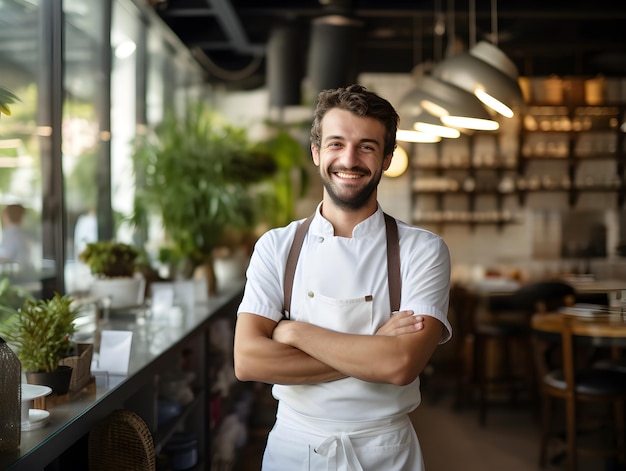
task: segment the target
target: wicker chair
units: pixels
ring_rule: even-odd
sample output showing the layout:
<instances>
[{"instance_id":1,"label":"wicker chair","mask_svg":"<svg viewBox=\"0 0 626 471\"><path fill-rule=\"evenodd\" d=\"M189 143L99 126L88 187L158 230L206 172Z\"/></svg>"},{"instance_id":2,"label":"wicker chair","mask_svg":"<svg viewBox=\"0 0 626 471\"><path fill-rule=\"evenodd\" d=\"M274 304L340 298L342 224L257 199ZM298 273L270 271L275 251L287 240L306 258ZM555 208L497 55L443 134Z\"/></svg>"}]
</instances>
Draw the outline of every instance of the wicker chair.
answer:
<instances>
[{"instance_id":1,"label":"wicker chair","mask_svg":"<svg viewBox=\"0 0 626 471\"><path fill-rule=\"evenodd\" d=\"M113 412L90 431L88 442L89 464L89 471L152 471L156 469L156 459L152 435L143 419L130 410L120 409Z\"/></svg>"}]
</instances>

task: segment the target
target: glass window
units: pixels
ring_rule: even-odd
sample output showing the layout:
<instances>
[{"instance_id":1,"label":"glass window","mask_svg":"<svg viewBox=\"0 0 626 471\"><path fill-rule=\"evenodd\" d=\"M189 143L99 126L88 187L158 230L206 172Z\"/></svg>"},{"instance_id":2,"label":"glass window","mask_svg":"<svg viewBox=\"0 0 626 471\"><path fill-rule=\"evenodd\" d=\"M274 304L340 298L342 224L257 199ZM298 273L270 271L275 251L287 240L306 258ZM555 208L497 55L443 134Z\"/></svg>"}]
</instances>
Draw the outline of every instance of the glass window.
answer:
<instances>
[{"instance_id":1,"label":"glass window","mask_svg":"<svg viewBox=\"0 0 626 471\"><path fill-rule=\"evenodd\" d=\"M20 226L11 228L3 220L0 237L0 275L34 286L33 290L46 296L55 291L71 293L88 289L91 278L84 265L76 261L86 242L100 238L116 238L127 242L133 239L133 228L120 222L132 212L135 184L131 158L132 144L138 124L154 125L160 120L167 104L182 103L190 88L202 86L201 70L187 49L165 28L152 10L129 0L98 1L84 0L43 1L39 0L0 0L0 86L11 90L20 100L10 105L11 116L0 114L0 212L9 205L13 215L23 215ZM25 254L18 259L4 254L2 245L10 241L12 232Z\"/></svg>"},{"instance_id":2,"label":"glass window","mask_svg":"<svg viewBox=\"0 0 626 471\"><path fill-rule=\"evenodd\" d=\"M133 241L133 228L121 222L132 213L135 186L132 160L131 155L137 120L136 116L137 88L138 72L137 68L138 46L143 39L139 35L140 18L135 7L127 1L115 1L113 7L113 15L111 31L111 45L113 50L111 80L111 183L112 187L111 200L114 216L114 235L117 240L128 243Z\"/></svg>"},{"instance_id":3,"label":"glass window","mask_svg":"<svg viewBox=\"0 0 626 471\"><path fill-rule=\"evenodd\" d=\"M145 120L146 128L153 129L161 122L167 109L175 108L181 113L188 97L192 94L199 94L203 88L203 79L201 69L181 43L174 41L170 41L170 36L164 35L158 24L152 24L147 28L146 37L146 48L147 58L146 73ZM160 219L157 215L149 215L145 246L147 254L152 260L155 266L159 248L163 245L164 235ZM141 185L140 175L137 179L137 185Z\"/></svg>"},{"instance_id":4,"label":"glass window","mask_svg":"<svg viewBox=\"0 0 626 471\"><path fill-rule=\"evenodd\" d=\"M108 99L105 61L106 53L104 46L106 34L106 2L95 2L88 0L64 0L65 53L63 117L62 128L62 161L65 190L65 202L67 214L67 226L65 283L67 293L88 289L89 273L85 265L76 263L78 255L87 242L97 239L97 215L99 205L109 206L108 201L98 201L109 194L109 185L101 176L101 168L108 166L108 145L110 134L104 113L108 112Z\"/></svg>"},{"instance_id":5,"label":"glass window","mask_svg":"<svg viewBox=\"0 0 626 471\"><path fill-rule=\"evenodd\" d=\"M38 129L39 67L41 56L38 39L42 18L38 1L2 0L0 4L0 68L0 86L11 90L20 100L10 105L11 116L0 115L0 210L2 214L2 234L0 244L0 277L8 276L12 281L26 284L37 292L41 277L42 261L42 184L39 130L44 139L48 129Z\"/></svg>"}]
</instances>

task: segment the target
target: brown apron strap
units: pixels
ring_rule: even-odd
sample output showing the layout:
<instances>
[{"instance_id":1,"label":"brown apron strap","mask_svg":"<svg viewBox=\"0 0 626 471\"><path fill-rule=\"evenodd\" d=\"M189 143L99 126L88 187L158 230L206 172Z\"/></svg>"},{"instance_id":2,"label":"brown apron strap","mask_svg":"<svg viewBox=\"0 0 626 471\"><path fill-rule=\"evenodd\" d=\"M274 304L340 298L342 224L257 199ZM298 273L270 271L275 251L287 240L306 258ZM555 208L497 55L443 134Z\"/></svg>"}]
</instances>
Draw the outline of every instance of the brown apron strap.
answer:
<instances>
[{"instance_id":1,"label":"brown apron strap","mask_svg":"<svg viewBox=\"0 0 626 471\"><path fill-rule=\"evenodd\" d=\"M398 227L394 218L384 213L385 218L387 247L388 280L391 312L399 311L400 304L401 282ZM289 319L290 317L291 299L296 267L305 236L312 221L314 214L303 221L297 229L289 252L285 269L283 314Z\"/></svg>"},{"instance_id":2,"label":"brown apron strap","mask_svg":"<svg viewBox=\"0 0 626 471\"><path fill-rule=\"evenodd\" d=\"M293 283L295 275L295 271L305 236L314 217L315 213L314 213L301 223L297 229L289 252L285 269L284 288L284 294L283 313L288 320L290 317L290 312Z\"/></svg>"},{"instance_id":3,"label":"brown apron strap","mask_svg":"<svg viewBox=\"0 0 626 471\"><path fill-rule=\"evenodd\" d=\"M401 291L400 255L399 250L399 240L397 224L394 218L384 212L386 227L387 253L388 276L389 294L390 300L391 312L398 311L400 307Z\"/></svg>"}]
</instances>

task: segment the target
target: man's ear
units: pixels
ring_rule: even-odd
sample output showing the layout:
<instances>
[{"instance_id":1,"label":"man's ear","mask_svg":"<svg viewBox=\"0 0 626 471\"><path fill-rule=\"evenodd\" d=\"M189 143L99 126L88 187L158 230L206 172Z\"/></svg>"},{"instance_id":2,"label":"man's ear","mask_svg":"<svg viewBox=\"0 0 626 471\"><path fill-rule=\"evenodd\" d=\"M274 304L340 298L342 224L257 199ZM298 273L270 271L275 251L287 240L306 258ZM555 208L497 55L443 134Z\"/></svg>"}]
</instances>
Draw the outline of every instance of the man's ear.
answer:
<instances>
[{"instance_id":1,"label":"man's ear","mask_svg":"<svg viewBox=\"0 0 626 471\"><path fill-rule=\"evenodd\" d=\"M383 171L385 171L389 168L393 157L393 153L389 154L383 158Z\"/></svg>"},{"instance_id":2,"label":"man's ear","mask_svg":"<svg viewBox=\"0 0 626 471\"><path fill-rule=\"evenodd\" d=\"M319 166L319 148L313 143L311 143L311 152L313 161L316 166Z\"/></svg>"}]
</instances>

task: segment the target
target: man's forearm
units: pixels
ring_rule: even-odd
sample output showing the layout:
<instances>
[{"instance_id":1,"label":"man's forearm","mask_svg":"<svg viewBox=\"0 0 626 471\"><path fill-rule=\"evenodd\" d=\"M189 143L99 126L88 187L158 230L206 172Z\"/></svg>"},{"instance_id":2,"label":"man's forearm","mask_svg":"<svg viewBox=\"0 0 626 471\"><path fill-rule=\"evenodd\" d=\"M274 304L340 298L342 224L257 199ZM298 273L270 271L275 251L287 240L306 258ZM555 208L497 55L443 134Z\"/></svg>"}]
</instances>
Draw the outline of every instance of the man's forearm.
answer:
<instances>
[{"instance_id":1,"label":"man's forearm","mask_svg":"<svg viewBox=\"0 0 626 471\"><path fill-rule=\"evenodd\" d=\"M258 349L251 347L247 355L248 368L252 375L246 379L274 384L312 384L330 381L345 377L345 375L296 348L265 339L272 346L266 345Z\"/></svg>"},{"instance_id":2,"label":"man's forearm","mask_svg":"<svg viewBox=\"0 0 626 471\"><path fill-rule=\"evenodd\" d=\"M238 322L234 348L235 364L235 371L237 378L243 381L257 381L272 384L313 384L341 379L346 376L329 366L294 347L277 342L261 334L255 332L244 322Z\"/></svg>"},{"instance_id":3,"label":"man's forearm","mask_svg":"<svg viewBox=\"0 0 626 471\"><path fill-rule=\"evenodd\" d=\"M349 376L373 382L402 385L411 383L419 374L434 351L441 333L441 324L435 319L428 319L429 329L420 328L407 335L390 336L386 335L357 335L335 332L311 324L300 322L290 322L281 326L276 338L282 342L297 348L323 363Z\"/></svg>"}]
</instances>

